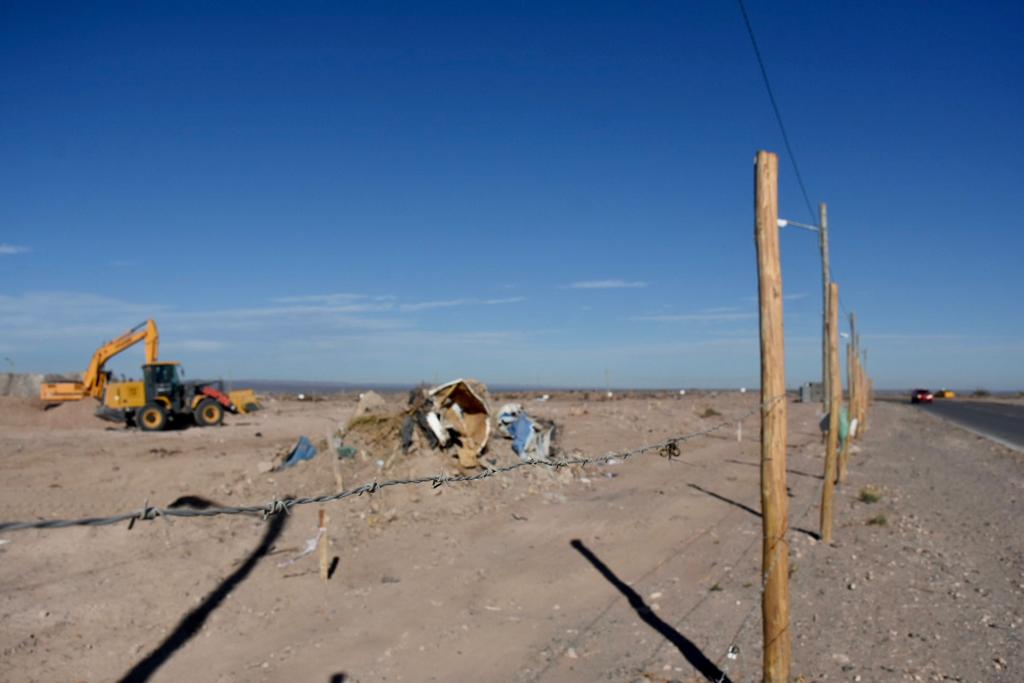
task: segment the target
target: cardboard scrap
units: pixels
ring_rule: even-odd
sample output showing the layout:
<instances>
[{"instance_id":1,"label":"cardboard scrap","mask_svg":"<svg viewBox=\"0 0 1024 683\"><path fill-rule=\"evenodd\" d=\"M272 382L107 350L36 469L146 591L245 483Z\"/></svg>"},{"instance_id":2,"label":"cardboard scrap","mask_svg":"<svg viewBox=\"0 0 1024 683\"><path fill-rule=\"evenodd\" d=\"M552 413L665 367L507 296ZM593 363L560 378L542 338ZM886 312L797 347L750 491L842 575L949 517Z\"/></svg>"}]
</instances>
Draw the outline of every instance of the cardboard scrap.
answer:
<instances>
[{"instance_id":1,"label":"cardboard scrap","mask_svg":"<svg viewBox=\"0 0 1024 683\"><path fill-rule=\"evenodd\" d=\"M454 431L458 446L457 455L461 468L479 468L479 456L486 446L490 435L490 409L485 397L486 389L483 384L473 380L457 379L431 389L427 395L433 399L434 409L427 417L428 423L433 422L430 415L435 415L448 434ZM439 443L444 447L445 441L439 438ZM432 431L435 425L431 424Z\"/></svg>"}]
</instances>

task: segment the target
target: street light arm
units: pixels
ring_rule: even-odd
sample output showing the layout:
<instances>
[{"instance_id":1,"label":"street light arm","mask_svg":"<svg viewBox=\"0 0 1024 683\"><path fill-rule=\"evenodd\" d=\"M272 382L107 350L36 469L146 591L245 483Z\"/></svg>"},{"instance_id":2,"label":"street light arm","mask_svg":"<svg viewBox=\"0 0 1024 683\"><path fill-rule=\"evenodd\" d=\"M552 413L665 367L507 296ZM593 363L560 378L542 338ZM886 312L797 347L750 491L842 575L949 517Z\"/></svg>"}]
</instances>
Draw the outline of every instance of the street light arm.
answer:
<instances>
[{"instance_id":1,"label":"street light arm","mask_svg":"<svg viewBox=\"0 0 1024 683\"><path fill-rule=\"evenodd\" d=\"M782 219L778 219L778 227L782 228L789 226L801 228L814 232L820 232L821 230L819 226L814 226L790 220Z\"/></svg>"}]
</instances>

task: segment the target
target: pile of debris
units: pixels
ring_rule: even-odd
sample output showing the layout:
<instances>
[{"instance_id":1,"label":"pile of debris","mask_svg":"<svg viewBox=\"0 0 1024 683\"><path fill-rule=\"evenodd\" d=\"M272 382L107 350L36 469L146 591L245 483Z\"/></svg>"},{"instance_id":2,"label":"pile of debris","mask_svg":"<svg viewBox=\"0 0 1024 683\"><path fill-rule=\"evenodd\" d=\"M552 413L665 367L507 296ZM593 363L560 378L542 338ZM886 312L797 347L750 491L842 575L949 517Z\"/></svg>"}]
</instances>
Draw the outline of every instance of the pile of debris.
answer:
<instances>
[{"instance_id":1,"label":"pile of debris","mask_svg":"<svg viewBox=\"0 0 1024 683\"><path fill-rule=\"evenodd\" d=\"M384 398L373 392L362 394L355 414L340 434L334 445L337 451L365 450L389 464L398 453L441 452L456 460L460 469L469 470L481 467L480 459L487 450L492 430L511 440L514 452L522 459L547 459L552 452L555 427L552 422L532 420L520 404L507 404L499 410L493 425L489 394L484 383L470 379L458 379L433 387L419 387L411 391L405 407L390 406Z\"/></svg>"},{"instance_id":2,"label":"pile of debris","mask_svg":"<svg viewBox=\"0 0 1024 683\"><path fill-rule=\"evenodd\" d=\"M450 453L455 456L463 469L472 469L480 466L479 459L487 445L491 431L489 399L485 384L472 380L458 379L430 389L417 388L410 393L408 410L401 427L401 442L403 452L408 453L422 449L422 439L432 449Z\"/></svg>"},{"instance_id":3,"label":"pile of debris","mask_svg":"<svg viewBox=\"0 0 1024 683\"><path fill-rule=\"evenodd\" d=\"M372 459L381 470L387 470L400 456L431 452L441 453L455 461L462 472L482 467L481 459L487 452L492 430L511 441L512 452L522 460L548 460L554 452L555 422L531 418L521 403L507 403L494 415L491 409L487 388L483 383L470 379L458 379L432 388L422 386L411 391L405 405L390 402L372 390L361 394L355 413L345 426L316 445L306 437L301 437L294 445L282 450L270 461L259 464L262 472L282 470L314 458L322 451L334 452L336 477L340 481L338 462L353 459L358 455L363 462ZM489 457L490 464L497 462L497 457Z\"/></svg>"},{"instance_id":4,"label":"pile of debris","mask_svg":"<svg viewBox=\"0 0 1024 683\"><path fill-rule=\"evenodd\" d=\"M0 396L13 396L25 398L37 398L39 395L40 387L44 380L44 376L40 374L30 374L20 373L4 372L0 374Z\"/></svg>"}]
</instances>

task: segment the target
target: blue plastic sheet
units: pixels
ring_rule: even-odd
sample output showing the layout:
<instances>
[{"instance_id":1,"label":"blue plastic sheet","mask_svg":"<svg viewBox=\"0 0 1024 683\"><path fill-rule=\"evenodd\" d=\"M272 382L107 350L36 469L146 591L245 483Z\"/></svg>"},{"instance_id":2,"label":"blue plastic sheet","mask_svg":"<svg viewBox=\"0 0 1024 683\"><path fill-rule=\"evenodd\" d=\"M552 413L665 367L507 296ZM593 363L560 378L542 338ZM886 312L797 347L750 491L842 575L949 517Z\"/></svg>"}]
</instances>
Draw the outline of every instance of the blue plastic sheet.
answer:
<instances>
[{"instance_id":1,"label":"blue plastic sheet","mask_svg":"<svg viewBox=\"0 0 1024 683\"><path fill-rule=\"evenodd\" d=\"M509 425L508 429L513 441L513 451L522 458L529 448L530 448L535 437L535 425L525 412L520 412L515 421Z\"/></svg>"},{"instance_id":2,"label":"blue plastic sheet","mask_svg":"<svg viewBox=\"0 0 1024 683\"><path fill-rule=\"evenodd\" d=\"M299 439L291 453L282 465L282 468L287 468L293 466L299 462L313 459L317 454L316 448L307 437L303 436Z\"/></svg>"}]
</instances>

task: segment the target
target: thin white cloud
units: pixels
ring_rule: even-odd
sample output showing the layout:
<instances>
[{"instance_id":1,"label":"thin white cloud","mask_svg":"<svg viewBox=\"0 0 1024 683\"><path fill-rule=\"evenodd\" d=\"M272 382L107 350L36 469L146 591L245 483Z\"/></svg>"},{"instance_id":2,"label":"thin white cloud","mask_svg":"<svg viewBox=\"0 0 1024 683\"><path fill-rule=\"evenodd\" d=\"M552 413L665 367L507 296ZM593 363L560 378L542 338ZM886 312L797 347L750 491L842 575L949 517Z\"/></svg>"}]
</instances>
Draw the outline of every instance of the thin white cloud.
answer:
<instances>
[{"instance_id":1,"label":"thin white cloud","mask_svg":"<svg viewBox=\"0 0 1024 683\"><path fill-rule=\"evenodd\" d=\"M808 297L810 295L805 292L797 292L799 293L786 294L783 296L783 300L790 301L800 300ZM759 299L757 296L751 296L747 297L743 297L741 300L745 302L752 302L757 303Z\"/></svg>"},{"instance_id":2,"label":"thin white cloud","mask_svg":"<svg viewBox=\"0 0 1024 683\"><path fill-rule=\"evenodd\" d=\"M750 320L756 317L754 313L746 312L701 312L703 313L685 314L670 314L648 315L632 316L630 320L640 321L663 322L713 322L746 320Z\"/></svg>"},{"instance_id":3,"label":"thin white cloud","mask_svg":"<svg viewBox=\"0 0 1024 683\"><path fill-rule=\"evenodd\" d=\"M522 296L511 297L490 299L485 299L478 302L484 305L500 305L518 303L526 301L526 297Z\"/></svg>"},{"instance_id":4,"label":"thin white cloud","mask_svg":"<svg viewBox=\"0 0 1024 683\"><path fill-rule=\"evenodd\" d=\"M420 348L426 346L449 347L474 347L481 344L492 345L522 339L524 335L521 331L498 330L492 331L435 331L410 329L381 334L355 334L335 336L322 336L302 341L303 344L309 344L318 349L336 349L357 346L367 349L399 348L397 349Z\"/></svg>"},{"instance_id":5,"label":"thin white cloud","mask_svg":"<svg viewBox=\"0 0 1024 683\"><path fill-rule=\"evenodd\" d=\"M187 351L206 352L211 352L223 350L227 347L226 343L221 341L198 339L188 339L174 345L175 348Z\"/></svg>"},{"instance_id":6,"label":"thin white cloud","mask_svg":"<svg viewBox=\"0 0 1024 683\"><path fill-rule=\"evenodd\" d=\"M404 304L399 305L399 310L405 312L412 312L469 305L500 305L517 303L525 301L526 297L518 296L514 297L491 299L484 299L466 298L423 302Z\"/></svg>"},{"instance_id":7,"label":"thin white cloud","mask_svg":"<svg viewBox=\"0 0 1024 683\"><path fill-rule=\"evenodd\" d=\"M451 300L428 301L408 304L401 304L398 309L405 312L414 312L418 311L461 306L469 303L469 299L453 299Z\"/></svg>"},{"instance_id":8,"label":"thin white cloud","mask_svg":"<svg viewBox=\"0 0 1024 683\"><path fill-rule=\"evenodd\" d=\"M465 330L463 324L449 330L450 318L457 318L453 311L439 311L436 315L439 330L421 329L416 311L455 306L482 307L512 304L525 301L527 297L483 298L464 298L403 304L391 297L328 294L291 297L295 302L201 310L131 302L118 298L80 292L52 291L0 296L0 348L23 353L30 347L45 367L76 367L80 355L150 317L159 324L165 353L172 355L192 353L201 359L205 353L223 352L244 341L247 356L232 359L231 363L252 363L251 354L264 354L277 349L318 349L337 348L377 359L385 352L396 358L415 355L425 348L441 350L459 347L492 349L525 336L522 332Z\"/></svg>"},{"instance_id":9,"label":"thin white cloud","mask_svg":"<svg viewBox=\"0 0 1024 683\"><path fill-rule=\"evenodd\" d=\"M574 289L612 289L635 288L643 288L648 286L648 283L640 281L627 281L619 279L607 279L605 280L579 281L571 283L568 287Z\"/></svg>"},{"instance_id":10,"label":"thin white cloud","mask_svg":"<svg viewBox=\"0 0 1024 683\"><path fill-rule=\"evenodd\" d=\"M887 333L871 334L865 333L862 337L866 340L893 341L917 341L940 340L960 340L970 338L978 338L974 335L938 333Z\"/></svg>"},{"instance_id":11,"label":"thin white cloud","mask_svg":"<svg viewBox=\"0 0 1024 683\"><path fill-rule=\"evenodd\" d=\"M392 295L371 295L352 293L330 293L326 294L322 294L276 297L269 299L273 303L293 304L298 303L318 303L326 305L334 305L348 303L359 300L382 301L390 301L396 298Z\"/></svg>"},{"instance_id":12,"label":"thin white cloud","mask_svg":"<svg viewBox=\"0 0 1024 683\"><path fill-rule=\"evenodd\" d=\"M4 243L0 243L0 255L13 255L27 253L32 250L29 247Z\"/></svg>"},{"instance_id":13,"label":"thin white cloud","mask_svg":"<svg viewBox=\"0 0 1024 683\"><path fill-rule=\"evenodd\" d=\"M173 313L169 316L184 319L211 319L215 320L232 319L269 319L300 316L322 316L358 313L386 312L395 309L391 303L352 303L337 305L290 305L259 307L248 307Z\"/></svg>"}]
</instances>

